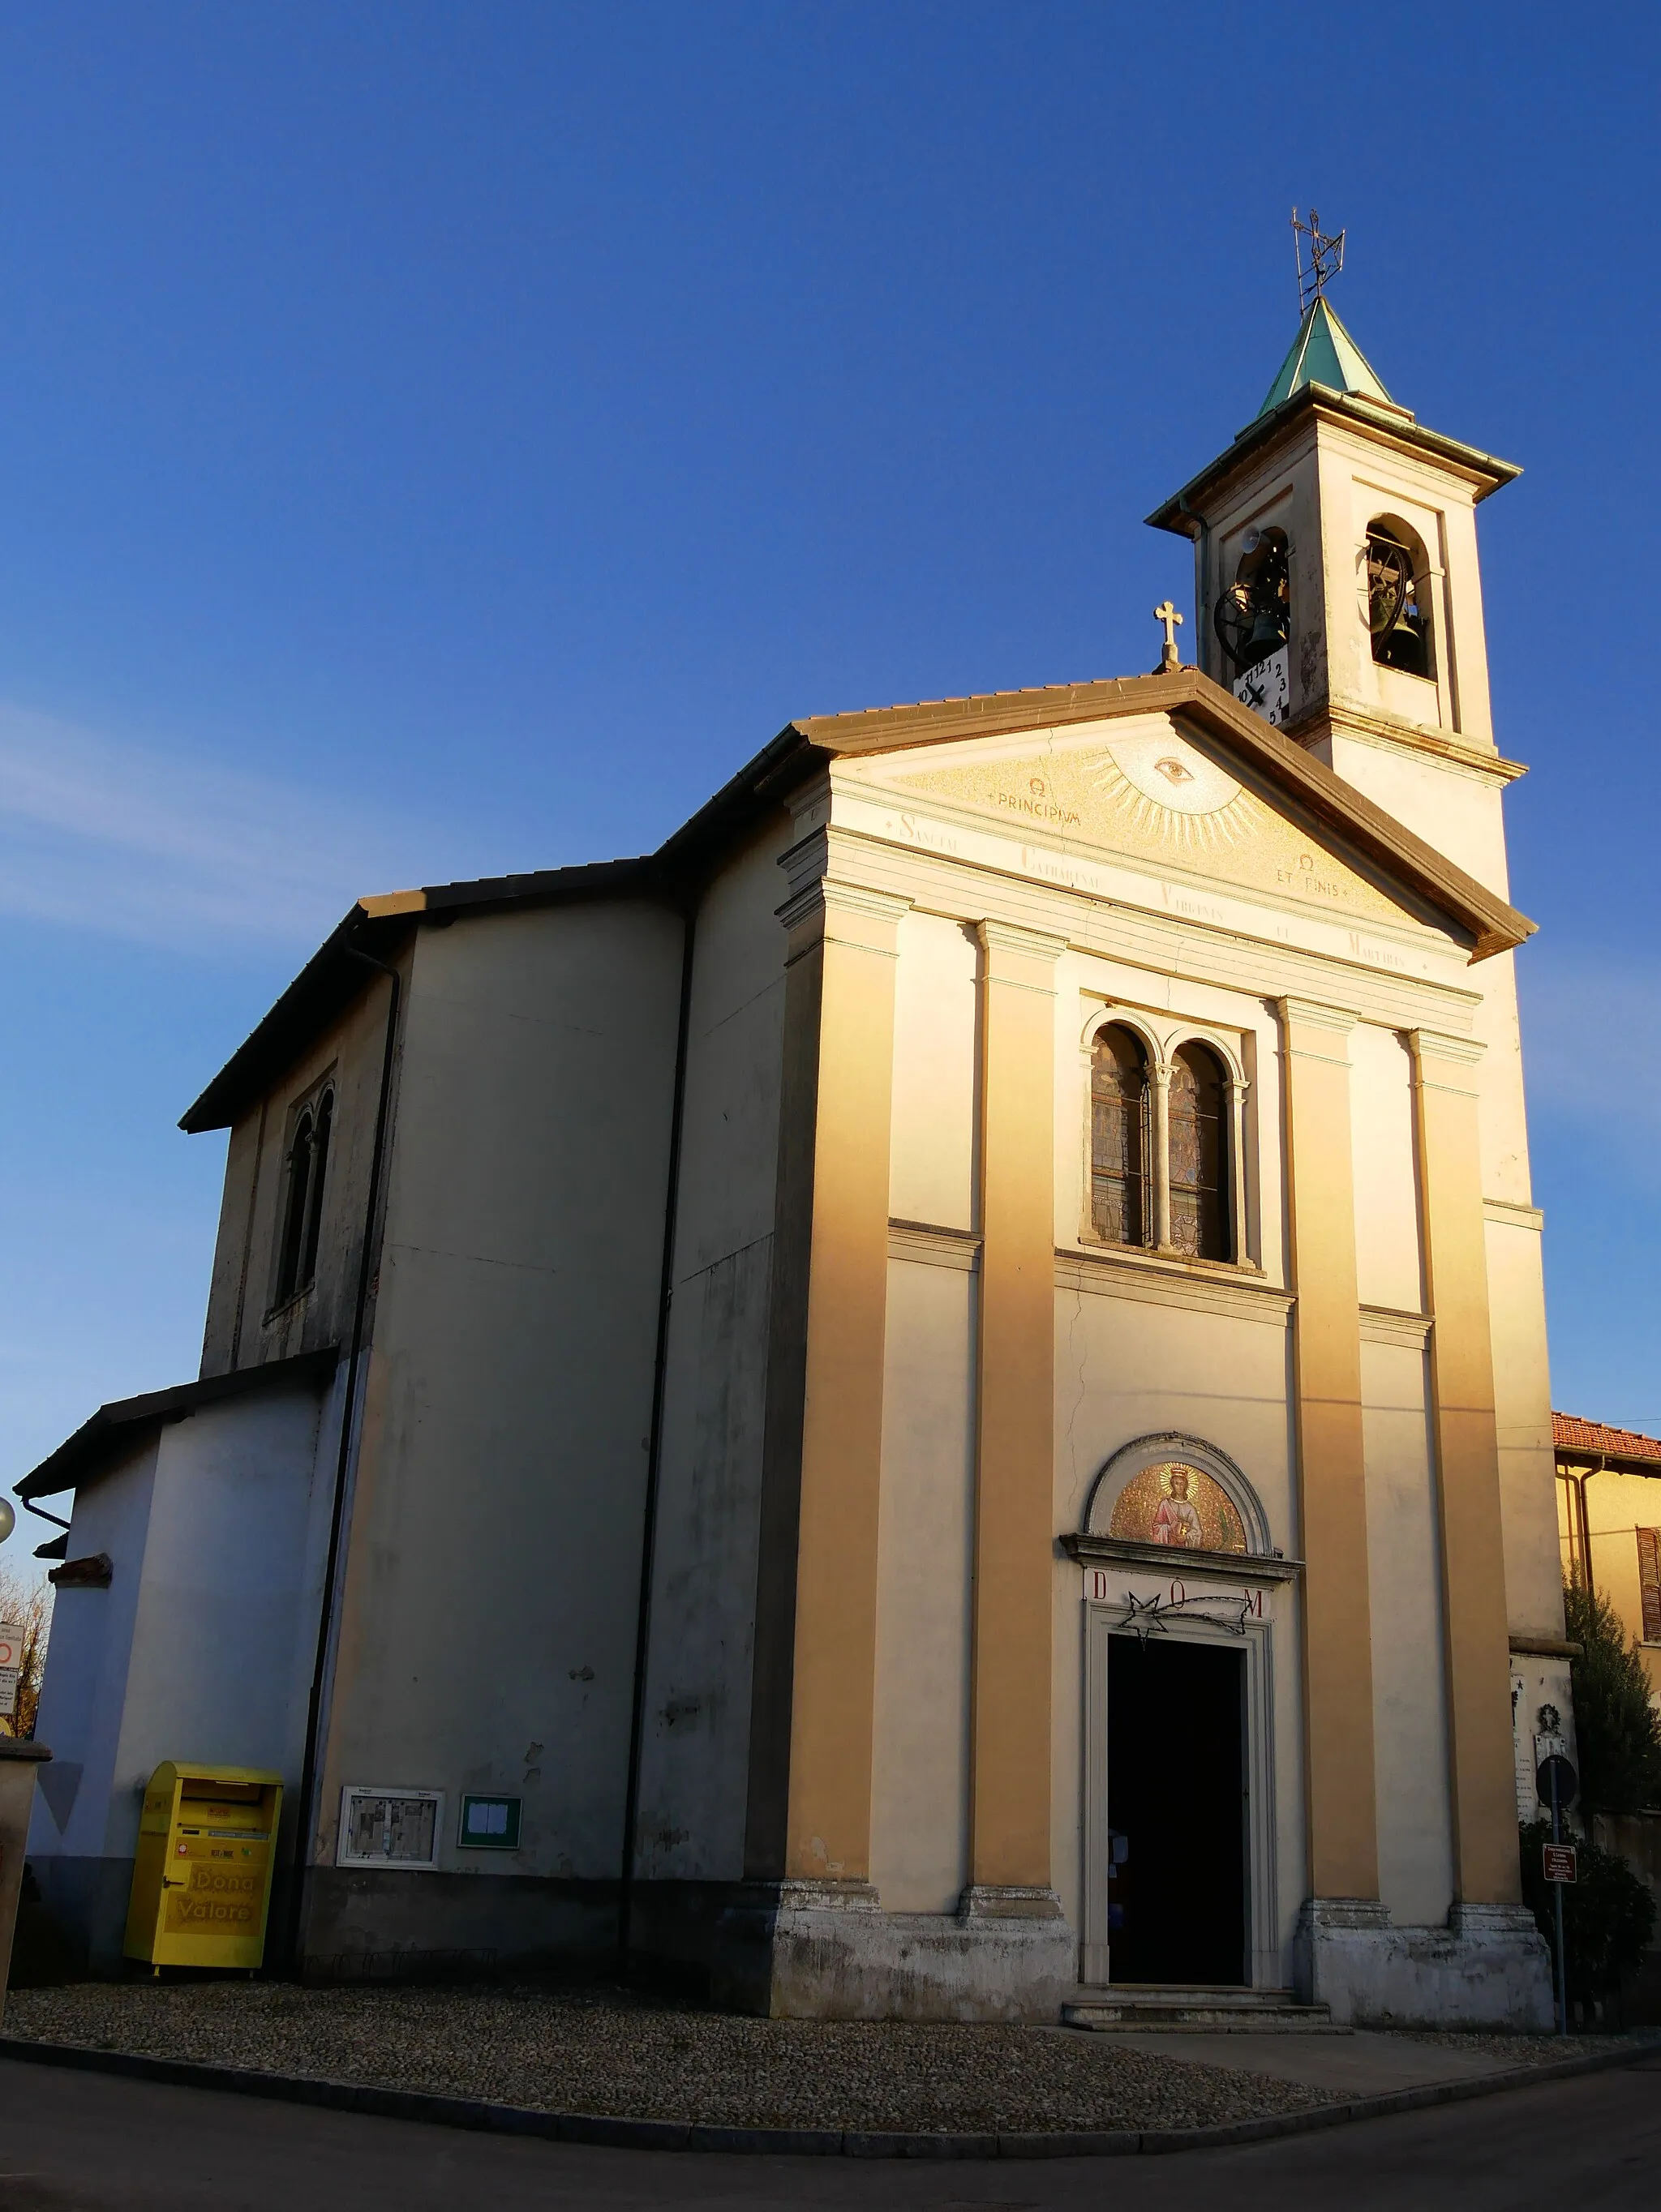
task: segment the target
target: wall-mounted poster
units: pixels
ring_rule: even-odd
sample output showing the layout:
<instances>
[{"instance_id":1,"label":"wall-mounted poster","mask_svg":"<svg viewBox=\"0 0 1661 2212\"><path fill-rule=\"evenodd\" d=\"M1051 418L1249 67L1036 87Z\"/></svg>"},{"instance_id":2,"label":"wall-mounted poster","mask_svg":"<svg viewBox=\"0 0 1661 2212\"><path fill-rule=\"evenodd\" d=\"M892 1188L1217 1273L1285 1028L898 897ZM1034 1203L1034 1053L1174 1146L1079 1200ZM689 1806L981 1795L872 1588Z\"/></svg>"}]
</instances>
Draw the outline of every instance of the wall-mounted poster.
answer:
<instances>
[{"instance_id":1,"label":"wall-mounted poster","mask_svg":"<svg viewBox=\"0 0 1661 2212\"><path fill-rule=\"evenodd\" d=\"M1114 1504L1109 1531L1110 1537L1183 1549L1244 1554L1248 1547L1238 1508L1214 1477L1186 1462L1171 1461L1148 1467L1130 1479Z\"/></svg>"}]
</instances>

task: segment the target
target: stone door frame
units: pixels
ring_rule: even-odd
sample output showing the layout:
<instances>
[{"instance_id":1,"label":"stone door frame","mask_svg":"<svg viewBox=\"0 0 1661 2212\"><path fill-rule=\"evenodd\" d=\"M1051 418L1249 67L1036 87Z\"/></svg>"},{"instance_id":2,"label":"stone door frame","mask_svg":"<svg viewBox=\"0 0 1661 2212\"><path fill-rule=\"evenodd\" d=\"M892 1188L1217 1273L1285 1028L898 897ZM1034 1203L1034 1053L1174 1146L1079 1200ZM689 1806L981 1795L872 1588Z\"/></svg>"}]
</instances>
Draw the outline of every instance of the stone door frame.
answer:
<instances>
[{"instance_id":1,"label":"stone door frame","mask_svg":"<svg viewBox=\"0 0 1661 2212\"><path fill-rule=\"evenodd\" d=\"M1262 1618L1248 1619L1241 1633L1227 1624L1194 1615L1168 1620L1159 1632L1179 1641L1244 1650L1245 1656L1246 1896L1246 1959L1250 1988L1280 1988L1284 1980L1279 1926L1274 1724L1274 1594L1265 1590ZM1108 1680L1111 1641L1124 1631L1124 1602L1085 1601L1084 1885L1080 1979L1086 1987L1111 1987L1109 1932ZM1250 1580L1250 1560L1242 1559L1243 1574L1226 1578L1190 1567L1180 1578L1196 1597L1215 1583L1220 1596ZM1140 1581L1147 1571L1131 1569Z\"/></svg>"}]
</instances>

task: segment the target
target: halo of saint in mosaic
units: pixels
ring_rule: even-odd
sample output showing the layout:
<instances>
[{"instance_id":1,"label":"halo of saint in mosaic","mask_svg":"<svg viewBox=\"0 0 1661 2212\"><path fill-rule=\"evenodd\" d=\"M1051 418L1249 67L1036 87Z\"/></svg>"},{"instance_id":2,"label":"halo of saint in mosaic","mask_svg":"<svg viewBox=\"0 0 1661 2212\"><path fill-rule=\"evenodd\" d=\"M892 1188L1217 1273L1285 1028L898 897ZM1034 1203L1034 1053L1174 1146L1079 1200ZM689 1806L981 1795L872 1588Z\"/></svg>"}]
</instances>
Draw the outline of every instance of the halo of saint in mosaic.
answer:
<instances>
[{"instance_id":1,"label":"halo of saint in mosaic","mask_svg":"<svg viewBox=\"0 0 1661 2212\"><path fill-rule=\"evenodd\" d=\"M1109 1533L1111 1537L1188 1550L1244 1553L1247 1547L1243 1523L1236 1506L1214 1477L1187 1462L1174 1461L1151 1465L1133 1477L1120 1493L1112 1510Z\"/></svg>"}]
</instances>

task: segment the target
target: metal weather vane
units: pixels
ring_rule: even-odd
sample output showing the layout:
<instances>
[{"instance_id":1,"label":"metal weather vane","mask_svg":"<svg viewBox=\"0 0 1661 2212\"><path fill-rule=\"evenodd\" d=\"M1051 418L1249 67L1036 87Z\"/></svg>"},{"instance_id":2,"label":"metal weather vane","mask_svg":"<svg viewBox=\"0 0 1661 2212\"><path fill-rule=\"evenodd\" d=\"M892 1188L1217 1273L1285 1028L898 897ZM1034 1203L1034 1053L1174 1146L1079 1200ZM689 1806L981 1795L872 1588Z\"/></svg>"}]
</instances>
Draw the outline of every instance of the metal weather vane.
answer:
<instances>
[{"instance_id":1,"label":"metal weather vane","mask_svg":"<svg viewBox=\"0 0 1661 2212\"><path fill-rule=\"evenodd\" d=\"M1345 231L1329 236L1321 232L1317 210L1311 205L1306 222L1301 220L1294 204L1291 217L1298 275L1300 315L1305 313L1342 270ZM1305 241L1308 241L1308 261L1305 264Z\"/></svg>"}]
</instances>

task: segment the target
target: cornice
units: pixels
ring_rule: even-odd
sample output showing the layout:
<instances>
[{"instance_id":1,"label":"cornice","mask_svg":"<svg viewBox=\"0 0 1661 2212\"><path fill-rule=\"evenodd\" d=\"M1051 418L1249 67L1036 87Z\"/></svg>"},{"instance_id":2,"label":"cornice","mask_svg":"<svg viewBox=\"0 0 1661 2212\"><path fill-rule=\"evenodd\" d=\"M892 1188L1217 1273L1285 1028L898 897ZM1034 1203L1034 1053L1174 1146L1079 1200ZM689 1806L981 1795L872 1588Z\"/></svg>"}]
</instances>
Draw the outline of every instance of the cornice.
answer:
<instances>
[{"instance_id":1,"label":"cornice","mask_svg":"<svg viewBox=\"0 0 1661 2212\"><path fill-rule=\"evenodd\" d=\"M1496 1224L1515 1226L1538 1232L1543 1230L1544 1217L1542 1210L1531 1204L1488 1198L1482 1200L1485 1220Z\"/></svg>"},{"instance_id":2,"label":"cornice","mask_svg":"<svg viewBox=\"0 0 1661 2212\"><path fill-rule=\"evenodd\" d=\"M1076 1562L1103 1560L1137 1567L1154 1567L1167 1574L1178 1568L1182 1575L1215 1577L1247 1582L1292 1582L1305 1571L1305 1561L1275 1554L1225 1553L1163 1546L1071 1531L1058 1539L1065 1553Z\"/></svg>"},{"instance_id":3,"label":"cornice","mask_svg":"<svg viewBox=\"0 0 1661 2212\"><path fill-rule=\"evenodd\" d=\"M1359 1310L1359 1334L1363 1342L1396 1346L1422 1351L1428 1343L1433 1326L1431 1316L1402 1310L1363 1305Z\"/></svg>"},{"instance_id":4,"label":"cornice","mask_svg":"<svg viewBox=\"0 0 1661 2212\"><path fill-rule=\"evenodd\" d=\"M1281 999L1292 981L1305 994L1354 1006L1360 1018L1401 1030L1430 1024L1444 1030L1472 1022L1483 994L1464 985L1414 976L1259 933L1169 914L1108 895L892 841L863 830L833 830L837 871L908 895L917 909L970 927L993 913L1062 938L1072 951L1157 976L1237 990L1256 998Z\"/></svg>"},{"instance_id":5,"label":"cornice","mask_svg":"<svg viewBox=\"0 0 1661 2212\"><path fill-rule=\"evenodd\" d=\"M1086 1294L1242 1318L1284 1330L1293 1303L1292 1296L1249 1272L1214 1263L1179 1261L1129 1250L1057 1248L1055 1256L1056 1287Z\"/></svg>"},{"instance_id":6,"label":"cornice","mask_svg":"<svg viewBox=\"0 0 1661 2212\"><path fill-rule=\"evenodd\" d=\"M976 1232L898 1218L891 1218L888 1229L888 1253L891 1260L900 1260L966 1273L977 1272L980 1265L981 1239Z\"/></svg>"},{"instance_id":7,"label":"cornice","mask_svg":"<svg viewBox=\"0 0 1661 2212\"><path fill-rule=\"evenodd\" d=\"M1469 487L1477 503L1522 473L1517 466L1353 395L1313 382L1300 387L1269 413L1245 426L1229 447L1145 520L1151 526L1193 538L1203 524L1194 502L1203 497L1208 501L1247 466L1315 426L1346 430L1422 462L1428 460Z\"/></svg>"},{"instance_id":8,"label":"cornice","mask_svg":"<svg viewBox=\"0 0 1661 2212\"><path fill-rule=\"evenodd\" d=\"M1440 765L1485 784L1508 785L1530 772L1526 764L1508 759L1494 750L1475 747L1394 716L1366 711L1348 704L1326 701L1285 727L1284 735L1305 749L1329 738L1342 738L1390 752L1411 751L1434 760Z\"/></svg>"},{"instance_id":9,"label":"cornice","mask_svg":"<svg viewBox=\"0 0 1661 2212\"><path fill-rule=\"evenodd\" d=\"M1282 997L1279 1002L1279 1010L1285 1023L1347 1036L1356 1026L1360 1018L1354 1010L1324 1002L1290 994Z\"/></svg>"},{"instance_id":10,"label":"cornice","mask_svg":"<svg viewBox=\"0 0 1661 2212\"><path fill-rule=\"evenodd\" d=\"M813 873L775 912L787 933L795 933L806 923L818 921L825 935L887 957L897 958L897 928L913 902L904 896ZM786 866L807 847L818 847L828 862L824 836L820 830L784 856L780 864Z\"/></svg>"},{"instance_id":11,"label":"cornice","mask_svg":"<svg viewBox=\"0 0 1661 2212\"><path fill-rule=\"evenodd\" d=\"M989 917L982 917L976 927L983 945L989 951L1009 951L1024 957L1054 962L1068 950L1066 938Z\"/></svg>"}]
</instances>

